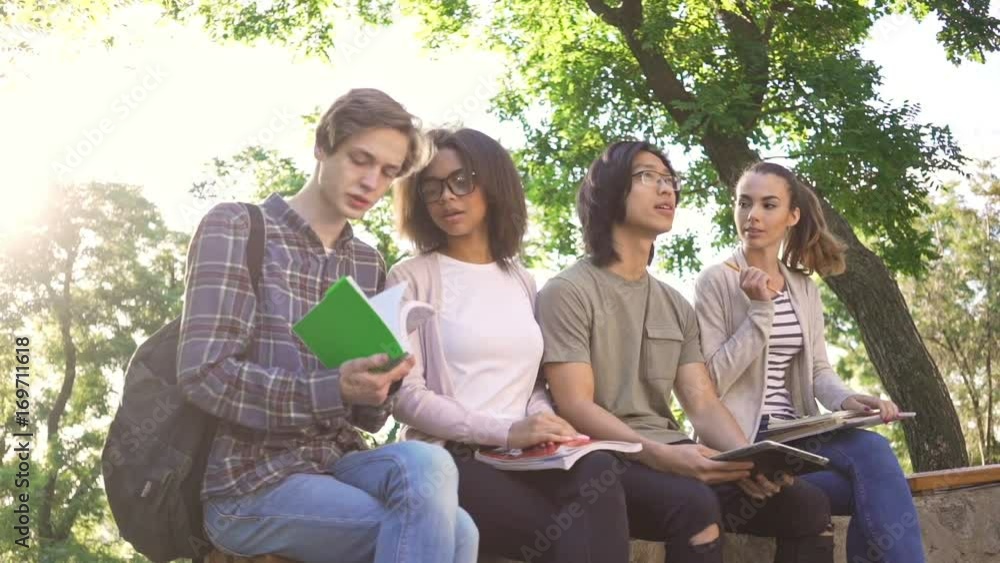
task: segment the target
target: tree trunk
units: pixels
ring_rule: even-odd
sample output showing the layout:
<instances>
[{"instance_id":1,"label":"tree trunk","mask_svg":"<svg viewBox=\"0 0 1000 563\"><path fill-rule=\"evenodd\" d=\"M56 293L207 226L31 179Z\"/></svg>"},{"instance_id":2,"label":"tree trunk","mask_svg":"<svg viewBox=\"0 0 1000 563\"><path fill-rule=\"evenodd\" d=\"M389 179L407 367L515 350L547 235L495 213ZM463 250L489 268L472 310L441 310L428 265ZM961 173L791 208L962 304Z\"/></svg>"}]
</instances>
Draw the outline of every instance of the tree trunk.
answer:
<instances>
[{"instance_id":1,"label":"tree trunk","mask_svg":"<svg viewBox=\"0 0 1000 563\"><path fill-rule=\"evenodd\" d=\"M61 421L74 386L76 374L76 348L72 338L72 316L71 297L72 275L76 254L75 249L70 249L63 272L63 281L61 293L54 303L65 353L64 378L61 388L47 419L47 454L48 476L44 486L38 513L39 533L42 538L60 541L67 539L68 535L67 530L56 530L51 519L59 473L61 444L58 433Z\"/></svg>"},{"instance_id":2,"label":"tree trunk","mask_svg":"<svg viewBox=\"0 0 1000 563\"><path fill-rule=\"evenodd\" d=\"M881 259L860 243L843 217L823 201L824 213L833 232L848 244L846 273L824 279L858 323L869 356L887 393L903 409L918 412L917 418L902 422L914 471L924 471L944 469L968 465L968 456L958 416L939 370L922 341L895 280Z\"/></svg>"},{"instance_id":3,"label":"tree trunk","mask_svg":"<svg viewBox=\"0 0 1000 563\"><path fill-rule=\"evenodd\" d=\"M935 363L923 343L895 279L882 260L859 241L847 221L820 196L824 214L831 231L847 245L847 271L842 275L823 278L857 322L870 358L887 393L903 409L918 412L917 417L902 422L914 471L926 471L968 466L968 455L958 416L946 387ZM723 182L733 190L745 166L760 159L744 140L706 134L702 140L702 145Z\"/></svg>"}]
</instances>

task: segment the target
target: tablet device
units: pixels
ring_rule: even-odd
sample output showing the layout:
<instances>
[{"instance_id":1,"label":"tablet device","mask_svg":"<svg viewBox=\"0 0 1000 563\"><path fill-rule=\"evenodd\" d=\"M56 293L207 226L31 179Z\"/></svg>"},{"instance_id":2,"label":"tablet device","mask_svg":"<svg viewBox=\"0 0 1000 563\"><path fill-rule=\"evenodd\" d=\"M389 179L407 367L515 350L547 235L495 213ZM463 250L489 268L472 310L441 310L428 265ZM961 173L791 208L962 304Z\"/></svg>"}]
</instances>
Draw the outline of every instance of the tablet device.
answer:
<instances>
[{"instance_id":1,"label":"tablet device","mask_svg":"<svg viewBox=\"0 0 1000 563\"><path fill-rule=\"evenodd\" d=\"M715 461L750 461L754 463L754 467L751 471L752 476L762 473L770 480L774 480L782 474L791 475L799 475L825 469L829 463L829 459L806 451L773 441L762 441L751 445L721 453L710 458Z\"/></svg>"}]
</instances>

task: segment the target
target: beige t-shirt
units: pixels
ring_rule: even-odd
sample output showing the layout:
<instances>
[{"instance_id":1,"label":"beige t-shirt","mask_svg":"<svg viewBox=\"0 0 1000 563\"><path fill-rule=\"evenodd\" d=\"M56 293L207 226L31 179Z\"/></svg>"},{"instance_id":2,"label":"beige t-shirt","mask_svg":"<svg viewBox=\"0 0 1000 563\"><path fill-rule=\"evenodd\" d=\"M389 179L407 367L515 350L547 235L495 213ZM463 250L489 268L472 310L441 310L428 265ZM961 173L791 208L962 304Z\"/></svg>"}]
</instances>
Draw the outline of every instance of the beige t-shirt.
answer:
<instances>
[{"instance_id":1,"label":"beige t-shirt","mask_svg":"<svg viewBox=\"0 0 1000 563\"><path fill-rule=\"evenodd\" d=\"M677 291L649 275L638 281L629 281L609 271L594 266L587 257L549 281L538 295L537 313L544 340L543 363L580 362L591 364L594 375L594 402L615 415L644 437L664 443L670 443L690 438L681 431L671 412L671 394L678 366L703 361L699 340L699 331L694 309Z\"/></svg>"}]
</instances>

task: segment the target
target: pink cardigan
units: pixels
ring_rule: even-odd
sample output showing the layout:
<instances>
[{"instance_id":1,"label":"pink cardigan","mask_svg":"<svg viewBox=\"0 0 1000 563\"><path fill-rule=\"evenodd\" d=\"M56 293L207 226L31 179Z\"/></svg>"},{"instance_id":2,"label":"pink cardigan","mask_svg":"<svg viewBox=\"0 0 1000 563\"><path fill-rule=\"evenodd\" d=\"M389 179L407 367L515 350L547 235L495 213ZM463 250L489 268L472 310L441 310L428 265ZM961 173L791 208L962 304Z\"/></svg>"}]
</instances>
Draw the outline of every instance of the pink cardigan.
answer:
<instances>
[{"instance_id":1,"label":"pink cardigan","mask_svg":"<svg viewBox=\"0 0 1000 563\"><path fill-rule=\"evenodd\" d=\"M512 421L499 419L488 414L470 410L454 398L454 387L442 346L439 322L436 315L429 319L423 327L410 335L410 348L417 361L415 366L404 380L396 400L393 412L394 417L405 424L404 438L439 443L447 441L496 446L505 446ZM387 287L408 281L407 299L415 299L431 304L437 312L441 310L442 286L438 254L432 251L397 263L388 274ZM535 388L525 407L525 416L553 410L543 380L540 376L536 381ZM521 281L534 309L536 292L535 282L528 271L518 264L512 273Z\"/></svg>"}]
</instances>

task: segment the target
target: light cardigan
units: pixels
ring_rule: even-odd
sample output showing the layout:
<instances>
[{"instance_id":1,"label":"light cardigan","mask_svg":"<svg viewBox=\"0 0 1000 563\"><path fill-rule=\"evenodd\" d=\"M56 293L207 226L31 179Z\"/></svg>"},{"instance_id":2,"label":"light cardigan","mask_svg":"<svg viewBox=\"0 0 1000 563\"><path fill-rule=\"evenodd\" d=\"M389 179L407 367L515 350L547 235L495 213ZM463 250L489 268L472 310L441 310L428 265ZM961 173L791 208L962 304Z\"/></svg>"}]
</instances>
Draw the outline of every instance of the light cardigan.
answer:
<instances>
[{"instance_id":1,"label":"light cardigan","mask_svg":"<svg viewBox=\"0 0 1000 563\"><path fill-rule=\"evenodd\" d=\"M751 301L739 286L739 274L720 263L710 267L700 274L695 286L695 307L700 329L702 351L721 400L727 406L750 441L754 440L758 429L765 393L768 345L774 312L773 301ZM787 368L786 381L796 413L800 415L817 415L816 398L829 410L839 410L844 400L856 393L842 381L829 364L825 342L823 308L818 289L808 276L790 270L781 264L781 272L785 280L788 295L803 332L803 349ZM730 260L743 269L749 267L740 248Z\"/></svg>"},{"instance_id":2,"label":"light cardigan","mask_svg":"<svg viewBox=\"0 0 1000 563\"><path fill-rule=\"evenodd\" d=\"M408 426L404 430L404 439L415 439L439 444L446 441L495 446L507 446L507 440L512 421L468 409L454 397L454 383L445 357L437 311L441 311L443 287L437 252L430 252L399 262L390 271L387 278L387 287L406 281L408 285L405 297L432 304L436 312L421 328L410 334L410 349L416 360L415 366L404 379L395 401L393 416ZM542 377L538 377L532 394L525 407L525 416L553 411ZM533 278L522 266L516 264L510 272L522 283L534 312L537 289Z\"/></svg>"}]
</instances>

